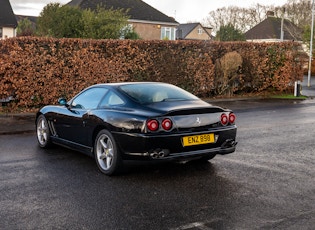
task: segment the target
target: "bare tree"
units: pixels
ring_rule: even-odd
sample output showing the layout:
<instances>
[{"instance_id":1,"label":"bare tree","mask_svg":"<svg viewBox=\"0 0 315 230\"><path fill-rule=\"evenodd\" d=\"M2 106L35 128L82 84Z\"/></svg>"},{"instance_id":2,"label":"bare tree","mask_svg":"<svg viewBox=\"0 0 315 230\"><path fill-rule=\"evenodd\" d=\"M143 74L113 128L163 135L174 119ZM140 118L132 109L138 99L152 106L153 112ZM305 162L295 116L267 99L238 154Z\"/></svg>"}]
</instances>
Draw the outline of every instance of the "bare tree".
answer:
<instances>
[{"instance_id":1,"label":"bare tree","mask_svg":"<svg viewBox=\"0 0 315 230\"><path fill-rule=\"evenodd\" d=\"M282 7L277 7L275 10L276 16L280 17L282 12L282 8L286 9L285 10L285 17L297 26L301 28L305 28L305 26L310 26L311 20L311 0L287 0L287 3Z\"/></svg>"},{"instance_id":2,"label":"bare tree","mask_svg":"<svg viewBox=\"0 0 315 230\"><path fill-rule=\"evenodd\" d=\"M243 8L235 6L232 6L220 8L214 11L210 11L208 17L203 21L206 26L212 27L215 32L218 31L221 26L225 26L229 24L233 25L237 29L243 32L245 32L265 19L267 12L275 10L275 6L264 6L260 4L256 4L249 8Z\"/></svg>"},{"instance_id":3,"label":"bare tree","mask_svg":"<svg viewBox=\"0 0 315 230\"><path fill-rule=\"evenodd\" d=\"M204 19L203 23L207 26L212 27L215 32L222 26L229 24L233 25L235 28L245 32L265 19L268 11L273 11L275 16L279 18L283 17L289 20L296 25L302 29L310 26L311 20L311 0L287 0L287 3L282 6L276 7L272 5L267 6L259 4L254 5L248 8L243 8L235 6L232 6L220 8L214 11L210 11L208 17Z\"/></svg>"}]
</instances>

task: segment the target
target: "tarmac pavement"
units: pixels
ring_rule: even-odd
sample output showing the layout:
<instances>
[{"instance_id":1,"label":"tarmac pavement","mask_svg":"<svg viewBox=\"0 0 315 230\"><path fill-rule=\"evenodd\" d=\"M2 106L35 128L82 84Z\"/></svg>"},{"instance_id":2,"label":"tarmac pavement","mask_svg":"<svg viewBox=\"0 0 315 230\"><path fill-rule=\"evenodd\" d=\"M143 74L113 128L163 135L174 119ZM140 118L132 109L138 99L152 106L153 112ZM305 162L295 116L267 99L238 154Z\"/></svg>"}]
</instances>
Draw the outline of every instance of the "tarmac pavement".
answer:
<instances>
[{"instance_id":1,"label":"tarmac pavement","mask_svg":"<svg viewBox=\"0 0 315 230\"><path fill-rule=\"evenodd\" d=\"M23 113L19 114L0 114L0 135L9 135L27 133L35 133L35 114L31 113ZM278 99L272 100L268 100L253 98L248 98L244 99L238 99L216 100L210 101L210 103L228 108L234 110L239 108L258 107L262 104L266 103L270 104L271 103L281 103ZM307 86L308 80L307 76L304 76L304 80L301 83L302 89L300 94L309 97L305 100L313 100L315 97L315 77L311 77L311 86L309 87Z\"/></svg>"},{"instance_id":2,"label":"tarmac pavement","mask_svg":"<svg viewBox=\"0 0 315 230\"><path fill-rule=\"evenodd\" d=\"M26 114L24 113L20 114L8 114L0 115L0 136L3 135L9 135L26 133L30 133L34 132L35 134L35 114L29 113Z\"/></svg>"}]
</instances>

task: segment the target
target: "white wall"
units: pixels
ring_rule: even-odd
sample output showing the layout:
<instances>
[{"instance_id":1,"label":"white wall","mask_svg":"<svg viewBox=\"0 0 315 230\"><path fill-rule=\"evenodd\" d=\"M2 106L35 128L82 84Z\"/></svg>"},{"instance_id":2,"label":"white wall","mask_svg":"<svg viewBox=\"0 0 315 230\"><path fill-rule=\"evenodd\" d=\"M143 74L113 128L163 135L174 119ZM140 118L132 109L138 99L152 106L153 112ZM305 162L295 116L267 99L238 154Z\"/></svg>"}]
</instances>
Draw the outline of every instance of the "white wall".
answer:
<instances>
[{"instance_id":1,"label":"white wall","mask_svg":"<svg viewBox=\"0 0 315 230\"><path fill-rule=\"evenodd\" d=\"M3 27L2 30L2 39L14 37L16 36L16 30L15 28L7 27Z\"/></svg>"}]
</instances>

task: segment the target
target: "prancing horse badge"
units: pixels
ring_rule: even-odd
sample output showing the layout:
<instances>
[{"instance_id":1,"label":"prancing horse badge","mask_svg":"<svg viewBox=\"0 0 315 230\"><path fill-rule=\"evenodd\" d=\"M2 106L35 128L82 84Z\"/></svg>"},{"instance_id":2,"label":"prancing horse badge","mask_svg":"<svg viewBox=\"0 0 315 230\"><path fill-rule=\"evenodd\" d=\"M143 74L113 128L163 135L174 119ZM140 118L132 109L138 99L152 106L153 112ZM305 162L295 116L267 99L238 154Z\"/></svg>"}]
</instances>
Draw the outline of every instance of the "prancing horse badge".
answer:
<instances>
[{"instance_id":1,"label":"prancing horse badge","mask_svg":"<svg viewBox=\"0 0 315 230\"><path fill-rule=\"evenodd\" d=\"M196 123L199 124L201 124L201 122L199 117L196 118Z\"/></svg>"}]
</instances>

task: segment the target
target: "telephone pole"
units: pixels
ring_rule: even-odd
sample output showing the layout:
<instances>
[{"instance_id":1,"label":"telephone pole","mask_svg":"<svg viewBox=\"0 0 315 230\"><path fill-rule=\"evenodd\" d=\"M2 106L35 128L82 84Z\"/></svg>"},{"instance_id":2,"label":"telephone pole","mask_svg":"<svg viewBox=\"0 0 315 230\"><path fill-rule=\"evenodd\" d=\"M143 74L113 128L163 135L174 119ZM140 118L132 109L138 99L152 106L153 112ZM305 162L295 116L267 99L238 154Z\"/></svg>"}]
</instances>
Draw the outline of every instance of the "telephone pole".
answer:
<instances>
[{"instance_id":1,"label":"telephone pole","mask_svg":"<svg viewBox=\"0 0 315 230\"><path fill-rule=\"evenodd\" d=\"M311 85L311 75L312 59L313 44L314 28L314 0L312 2L312 15L311 30L310 47L309 57L309 61L308 78L308 87L312 86Z\"/></svg>"}]
</instances>

